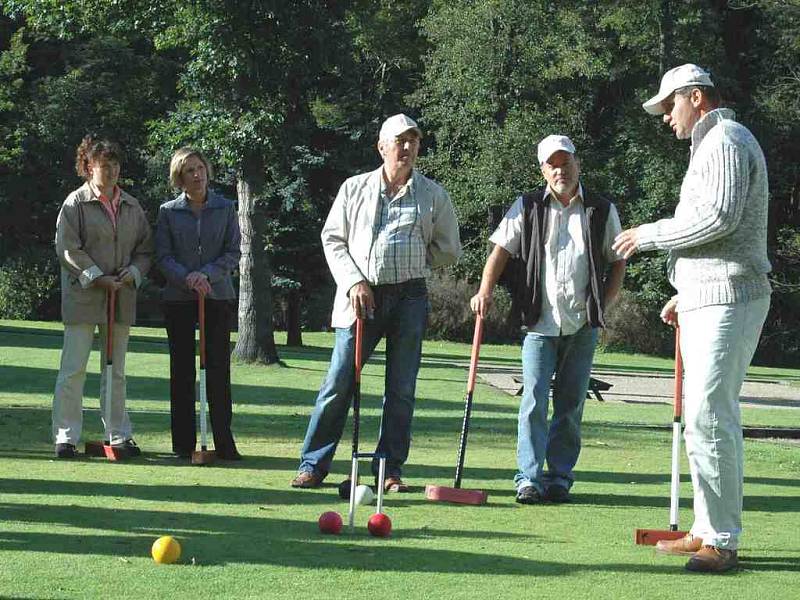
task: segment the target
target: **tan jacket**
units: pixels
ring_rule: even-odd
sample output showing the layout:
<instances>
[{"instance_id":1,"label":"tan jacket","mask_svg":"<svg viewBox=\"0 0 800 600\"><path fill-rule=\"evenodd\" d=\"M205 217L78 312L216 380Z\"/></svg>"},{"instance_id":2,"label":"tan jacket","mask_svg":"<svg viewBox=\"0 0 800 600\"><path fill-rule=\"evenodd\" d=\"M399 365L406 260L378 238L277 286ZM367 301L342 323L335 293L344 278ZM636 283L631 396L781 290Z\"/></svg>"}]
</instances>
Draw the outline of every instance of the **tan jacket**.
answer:
<instances>
[{"instance_id":1,"label":"tan jacket","mask_svg":"<svg viewBox=\"0 0 800 600\"><path fill-rule=\"evenodd\" d=\"M356 319L347 294L352 286L367 279L365 275L375 237L373 232L380 205L379 199L383 166L375 170L349 178L342 185L332 206L321 234L324 252L331 272L337 284L332 317L332 327L349 327ZM458 224L451 200L445 189L435 182L415 170L411 173L421 219L423 236L427 249L426 265L433 268L455 263L461 254Z\"/></svg>"},{"instance_id":2,"label":"tan jacket","mask_svg":"<svg viewBox=\"0 0 800 600\"><path fill-rule=\"evenodd\" d=\"M134 276L135 286L124 285L117 293L115 318L117 322L129 325L135 323L136 305L136 289L151 265L153 250L151 230L140 203L132 196L121 190L116 232L108 215L98 199L93 195L87 183L71 193L63 203L57 220L55 241L57 254L61 265L62 319L65 324L100 324L106 322L106 291L92 283L101 275L114 275L122 267L129 267Z\"/></svg>"}]
</instances>

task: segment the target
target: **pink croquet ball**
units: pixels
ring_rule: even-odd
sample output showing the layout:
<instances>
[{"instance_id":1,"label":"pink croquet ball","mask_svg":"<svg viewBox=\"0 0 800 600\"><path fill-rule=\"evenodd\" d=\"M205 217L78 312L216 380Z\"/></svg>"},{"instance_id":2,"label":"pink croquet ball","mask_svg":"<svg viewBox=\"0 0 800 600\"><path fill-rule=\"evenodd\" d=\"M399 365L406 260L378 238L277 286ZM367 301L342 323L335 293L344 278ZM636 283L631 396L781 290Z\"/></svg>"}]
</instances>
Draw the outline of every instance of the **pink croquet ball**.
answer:
<instances>
[{"instance_id":1,"label":"pink croquet ball","mask_svg":"<svg viewBox=\"0 0 800 600\"><path fill-rule=\"evenodd\" d=\"M380 513L376 513L371 516L368 522L368 530L373 536L380 537L387 537L391 534L392 524L390 519L386 514Z\"/></svg>"},{"instance_id":2,"label":"pink croquet ball","mask_svg":"<svg viewBox=\"0 0 800 600\"><path fill-rule=\"evenodd\" d=\"M332 511L326 511L319 518L318 523L320 531L325 534L339 534L341 531L343 526L343 522L339 513Z\"/></svg>"}]
</instances>

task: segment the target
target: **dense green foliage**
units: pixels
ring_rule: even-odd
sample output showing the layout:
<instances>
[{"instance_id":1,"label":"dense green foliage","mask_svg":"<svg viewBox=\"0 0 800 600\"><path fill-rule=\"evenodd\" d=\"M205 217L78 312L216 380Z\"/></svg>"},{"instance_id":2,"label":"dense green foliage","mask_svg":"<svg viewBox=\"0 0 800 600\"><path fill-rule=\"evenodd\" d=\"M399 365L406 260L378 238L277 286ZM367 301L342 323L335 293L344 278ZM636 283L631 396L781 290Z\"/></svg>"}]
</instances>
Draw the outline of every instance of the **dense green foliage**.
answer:
<instances>
[{"instance_id":1,"label":"dense green foliage","mask_svg":"<svg viewBox=\"0 0 800 600\"><path fill-rule=\"evenodd\" d=\"M140 0L5 0L0 13L0 264L18 260L23 249L49 246L59 203L77 183L71 162L75 146L86 131L100 131L120 140L128 151L122 177L151 213L175 192L166 185L167 160L177 146L188 143L203 147L218 169L217 185L232 197L249 189L255 201L248 214L253 224L253 287L257 303L272 290L286 326L299 334L300 323L324 323L318 289L330 290L318 233L339 183L348 175L376 166L375 133L384 117L402 110L417 116L426 134L421 168L446 185L456 204L467 254L452 274L452 289L476 282L485 256L488 207L509 205L515 194L540 184L534 158L536 141L553 131L570 135L580 150L584 183L614 199L627 226L671 214L689 149L639 106L656 88L662 69L691 60L708 67L741 120L755 132L767 154L771 187L770 254L775 292L757 361L797 365L800 349L800 235L800 2L769 0L754 2L647 0L636 3L576 1L567 5L535 0L377 0L270 2ZM613 343L641 349L643 325L670 293L662 255L636 256L628 268L626 310L642 319L615 319ZM669 350L669 333L654 322L646 343L647 350ZM258 306L262 326L273 308L270 302Z\"/></svg>"}]
</instances>

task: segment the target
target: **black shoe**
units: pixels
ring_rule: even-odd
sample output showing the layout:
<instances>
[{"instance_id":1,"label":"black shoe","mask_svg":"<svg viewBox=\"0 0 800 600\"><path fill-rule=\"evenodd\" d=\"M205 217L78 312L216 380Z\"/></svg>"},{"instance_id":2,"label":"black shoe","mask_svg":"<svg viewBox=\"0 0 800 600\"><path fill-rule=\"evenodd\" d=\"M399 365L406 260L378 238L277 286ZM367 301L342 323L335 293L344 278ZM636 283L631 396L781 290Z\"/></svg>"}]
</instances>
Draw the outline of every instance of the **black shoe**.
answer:
<instances>
[{"instance_id":1,"label":"black shoe","mask_svg":"<svg viewBox=\"0 0 800 600\"><path fill-rule=\"evenodd\" d=\"M571 502L571 497L567 488L558 484L553 484L546 491L544 497L545 500L552 503L567 503Z\"/></svg>"},{"instance_id":2,"label":"black shoe","mask_svg":"<svg viewBox=\"0 0 800 600\"><path fill-rule=\"evenodd\" d=\"M538 490L532 486L526 486L519 489L516 496L516 502L522 504L538 504L542 502L542 498Z\"/></svg>"},{"instance_id":3,"label":"black shoe","mask_svg":"<svg viewBox=\"0 0 800 600\"><path fill-rule=\"evenodd\" d=\"M55 445L55 454L56 458L63 459L68 459L75 458L76 454L75 449L75 445L67 443L59 443Z\"/></svg>"},{"instance_id":4,"label":"black shoe","mask_svg":"<svg viewBox=\"0 0 800 600\"><path fill-rule=\"evenodd\" d=\"M136 443L132 438L128 438L119 444L113 444L113 448L120 448L129 457L136 457L141 456L142 452Z\"/></svg>"}]
</instances>

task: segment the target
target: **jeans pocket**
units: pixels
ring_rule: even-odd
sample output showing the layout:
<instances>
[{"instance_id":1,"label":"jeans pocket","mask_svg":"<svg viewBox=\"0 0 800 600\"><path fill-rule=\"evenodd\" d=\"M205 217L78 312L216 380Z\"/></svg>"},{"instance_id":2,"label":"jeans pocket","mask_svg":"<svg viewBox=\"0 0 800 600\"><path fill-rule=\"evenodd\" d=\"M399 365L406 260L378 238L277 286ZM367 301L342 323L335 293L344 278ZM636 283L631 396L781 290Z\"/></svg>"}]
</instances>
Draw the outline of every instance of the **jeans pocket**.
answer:
<instances>
[{"instance_id":1,"label":"jeans pocket","mask_svg":"<svg viewBox=\"0 0 800 600\"><path fill-rule=\"evenodd\" d=\"M409 300L414 300L427 299L428 296L426 283L424 279L414 280L408 283L405 287L403 297Z\"/></svg>"}]
</instances>

